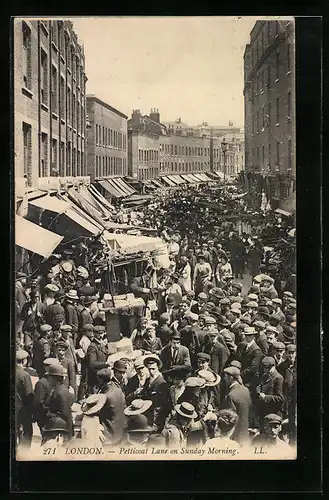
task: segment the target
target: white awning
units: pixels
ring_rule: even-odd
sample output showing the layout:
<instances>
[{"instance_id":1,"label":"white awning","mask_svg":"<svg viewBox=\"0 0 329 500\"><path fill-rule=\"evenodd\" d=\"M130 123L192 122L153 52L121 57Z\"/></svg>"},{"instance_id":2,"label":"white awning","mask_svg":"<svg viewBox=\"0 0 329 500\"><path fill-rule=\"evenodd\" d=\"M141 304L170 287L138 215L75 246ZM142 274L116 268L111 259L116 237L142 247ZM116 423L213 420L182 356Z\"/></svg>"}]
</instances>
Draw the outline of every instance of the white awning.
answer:
<instances>
[{"instance_id":1,"label":"white awning","mask_svg":"<svg viewBox=\"0 0 329 500\"><path fill-rule=\"evenodd\" d=\"M292 213L288 212L285 211L278 208L278 210L277 208L274 212L280 215L282 215L288 217L292 216Z\"/></svg>"},{"instance_id":2,"label":"white awning","mask_svg":"<svg viewBox=\"0 0 329 500\"><path fill-rule=\"evenodd\" d=\"M45 258L48 258L63 239L63 237L39 226L21 217L16 215L15 220L15 243L19 246L39 255Z\"/></svg>"},{"instance_id":3,"label":"white awning","mask_svg":"<svg viewBox=\"0 0 329 500\"><path fill-rule=\"evenodd\" d=\"M34 200L30 200L29 203L30 205L59 214L65 213L72 205L72 203L60 200L55 196L51 196L47 195L40 198Z\"/></svg>"}]
</instances>

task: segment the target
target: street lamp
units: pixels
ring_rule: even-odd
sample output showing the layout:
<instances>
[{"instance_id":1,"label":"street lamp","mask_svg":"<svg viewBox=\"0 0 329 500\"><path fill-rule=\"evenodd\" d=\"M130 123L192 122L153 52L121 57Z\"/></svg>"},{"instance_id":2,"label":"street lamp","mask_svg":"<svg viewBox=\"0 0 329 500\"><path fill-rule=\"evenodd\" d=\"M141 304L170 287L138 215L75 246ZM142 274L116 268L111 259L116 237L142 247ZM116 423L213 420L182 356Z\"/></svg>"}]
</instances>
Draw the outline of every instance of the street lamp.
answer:
<instances>
[{"instance_id":1,"label":"street lamp","mask_svg":"<svg viewBox=\"0 0 329 500\"><path fill-rule=\"evenodd\" d=\"M223 140L221 144L221 148L224 156L224 194L226 191L226 154L228 150L228 144L225 140L225 138L223 138Z\"/></svg>"}]
</instances>

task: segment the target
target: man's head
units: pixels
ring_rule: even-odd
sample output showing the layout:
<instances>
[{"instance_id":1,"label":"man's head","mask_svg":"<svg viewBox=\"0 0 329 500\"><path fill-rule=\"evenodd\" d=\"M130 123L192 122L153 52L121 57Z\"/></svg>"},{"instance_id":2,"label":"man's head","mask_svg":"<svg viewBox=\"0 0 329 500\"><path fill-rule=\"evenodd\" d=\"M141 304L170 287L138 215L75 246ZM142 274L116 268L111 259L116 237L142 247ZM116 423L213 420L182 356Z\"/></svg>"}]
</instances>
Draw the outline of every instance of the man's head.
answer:
<instances>
[{"instance_id":1,"label":"man's head","mask_svg":"<svg viewBox=\"0 0 329 500\"><path fill-rule=\"evenodd\" d=\"M46 285L44 289L47 296L51 298L53 298L55 297L55 293L59 290L58 286L57 286L54 284L50 283Z\"/></svg>"},{"instance_id":2,"label":"man's head","mask_svg":"<svg viewBox=\"0 0 329 500\"><path fill-rule=\"evenodd\" d=\"M250 327L248 326L244 328L243 333L245 337L245 339L247 343L251 343L255 338L256 332L254 327Z\"/></svg>"},{"instance_id":3,"label":"man's head","mask_svg":"<svg viewBox=\"0 0 329 500\"><path fill-rule=\"evenodd\" d=\"M163 313L160 315L159 324L160 326L165 325L169 325L170 323L170 315L167 313ZM146 321L147 323L147 320Z\"/></svg>"},{"instance_id":4,"label":"man's head","mask_svg":"<svg viewBox=\"0 0 329 500\"><path fill-rule=\"evenodd\" d=\"M22 349L18 349L16 352L16 362L17 364L22 366L25 367L27 366L28 356L28 352Z\"/></svg>"},{"instance_id":5,"label":"man's head","mask_svg":"<svg viewBox=\"0 0 329 500\"><path fill-rule=\"evenodd\" d=\"M187 302L186 301L182 301L179 306L179 310L181 314L182 315L183 315L189 310L189 306Z\"/></svg>"},{"instance_id":6,"label":"man's head","mask_svg":"<svg viewBox=\"0 0 329 500\"><path fill-rule=\"evenodd\" d=\"M101 325L95 325L94 328L94 339L99 343L103 345L106 345L108 341L107 338L107 334L105 330L105 326Z\"/></svg>"},{"instance_id":7,"label":"man's head","mask_svg":"<svg viewBox=\"0 0 329 500\"><path fill-rule=\"evenodd\" d=\"M58 362L54 362L54 363L49 364L47 378L49 382L52 387L57 385L63 381L64 377L64 369L62 365Z\"/></svg>"},{"instance_id":8,"label":"man's head","mask_svg":"<svg viewBox=\"0 0 329 500\"><path fill-rule=\"evenodd\" d=\"M70 325L63 325L60 327L61 337L65 340L69 339L72 335L72 326Z\"/></svg>"},{"instance_id":9,"label":"man's head","mask_svg":"<svg viewBox=\"0 0 329 500\"><path fill-rule=\"evenodd\" d=\"M229 385L236 381L237 381L240 383L242 382L241 377L241 373L239 368L234 366L230 366L226 368L225 367L223 373L225 380L227 383Z\"/></svg>"},{"instance_id":10,"label":"man's head","mask_svg":"<svg viewBox=\"0 0 329 500\"><path fill-rule=\"evenodd\" d=\"M171 347L175 350L179 350L178 349L181 344L181 337L180 333L176 332L174 332L171 337L170 340Z\"/></svg>"},{"instance_id":11,"label":"man's head","mask_svg":"<svg viewBox=\"0 0 329 500\"><path fill-rule=\"evenodd\" d=\"M201 370L205 370L209 367L210 359L211 359L209 354L201 352L197 354L197 358L198 368Z\"/></svg>"},{"instance_id":12,"label":"man's head","mask_svg":"<svg viewBox=\"0 0 329 500\"><path fill-rule=\"evenodd\" d=\"M192 419L196 418L197 414L193 405L187 402L183 402L181 403L176 405L175 408L176 413L178 421L181 423L182 427L188 427L191 425Z\"/></svg>"},{"instance_id":13,"label":"man's head","mask_svg":"<svg viewBox=\"0 0 329 500\"><path fill-rule=\"evenodd\" d=\"M261 364L262 368L265 375L267 375L273 372L275 368L275 360L274 358L269 356L266 356L262 359Z\"/></svg>"},{"instance_id":14,"label":"man's head","mask_svg":"<svg viewBox=\"0 0 329 500\"><path fill-rule=\"evenodd\" d=\"M148 370L150 375L150 379L153 380L159 375L162 364L161 361L158 356L154 355L145 356L144 363Z\"/></svg>"},{"instance_id":15,"label":"man's head","mask_svg":"<svg viewBox=\"0 0 329 500\"><path fill-rule=\"evenodd\" d=\"M283 357L285 352L285 346L283 342L279 342L277 341L272 344L274 349L274 354L277 359L279 359Z\"/></svg>"},{"instance_id":16,"label":"man's head","mask_svg":"<svg viewBox=\"0 0 329 500\"><path fill-rule=\"evenodd\" d=\"M277 337L278 333L277 329L269 325L267 325L265 333L266 333L267 341L270 344L272 344L276 342Z\"/></svg>"},{"instance_id":17,"label":"man's head","mask_svg":"<svg viewBox=\"0 0 329 500\"><path fill-rule=\"evenodd\" d=\"M223 409L218 412L218 417L216 425L216 431L220 436L231 437L235 429L237 423L238 415L231 410L227 409Z\"/></svg>"},{"instance_id":18,"label":"man's head","mask_svg":"<svg viewBox=\"0 0 329 500\"><path fill-rule=\"evenodd\" d=\"M146 378L149 374L148 370L144 363L144 359L143 357L138 357L135 361L134 363L134 367L138 378Z\"/></svg>"},{"instance_id":19,"label":"man's head","mask_svg":"<svg viewBox=\"0 0 329 500\"><path fill-rule=\"evenodd\" d=\"M151 324L148 324L146 328L145 333L146 338L151 339L151 340L155 339L156 335L156 333L155 326Z\"/></svg>"},{"instance_id":20,"label":"man's head","mask_svg":"<svg viewBox=\"0 0 329 500\"><path fill-rule=\"evenodd\" d=\"M197 299L198 303L200 306L206 303L207 301L207 296L204 292L200 292L202 293L199 293Z\"/></svg>"},{"instance_id":21,"label":"man's head","mask_svg":"<svg viewBox=\"0 0 329 500\"><path fill-rule=\"evenodd\" d=\"M271 439L276 439L281 431L282 427L282 419L279 415L273 414L269 414L264 417L264 434L270 438Z\"/></svg>"},{"instance_id":22,"label":"man's head","mask_svg":"<svg viewBox=\"0 0 329 500\"><path fill-rule=\"evenodd\" d=\"M62 418L58 417L51 417L47 422L46 426L42 430L42 435L45 442L55 439L59 445L63 445L65 439L68 433L66 423Z\"/></svg>"},{"instance_id":23,"label":"man's head","mask_svg":"<svg viewBox=\"0 0 329 500\"><path fill-rule=\"evenodd\" d=\"M286 356L287 358L290 362L292 364L295 362L296 358L296 345L294 344L288 344L286 347Z\"/></svg>"},{"instance_id":24,"label":"man's head","mask_svg":"<svg viewBox=\"0 0 329 500\"><path fill-rule=\"evenodd\" d=\"M60 289L55 293L54 297L55 299L55 300L61 304L63 303L65 297L65 293L64 290Z\"/></svg>"},{"instance_id":25,"label":"man's head","mask_svg":"<svg viewBox=\"0 0 329 500\"><path fill-rule=\"evenodd\" d=\"M113 366L113 370L115 378L120 382L123 380L125 375L127 371L127 364L121 359L116 361L115 361Z\"/></svg>"},{"instance_id":26,"label":"man's head","mask_svg":"<svg viewBox=\"0 0 329 500\"><path fill-rule=\"evenodd\" d=\"M59 360L62 360L65 356L66 353L68 349L68 344L66 344L66 342L62 340L59 340L55 345L56 353Z\"/></svg>"},{"instance_id":27,"label":"man's head","mask_svg":"<svg viewBox=\"0 0 329 500\"><path fill-rule=\"evenodd\" d=\"M24 286L22 287L26 287L27 283L27 275L23 272L18 272L16 276L16 282L22 283L20 284Z\"/></svg>"},{"instance_id":28,"label":"man's head","mask_svg":"<svg viewBox=\"0 0 329 500\"><path fill-rule=\"evenodd\" d=\"M50 338L50 337L52 333L52 329L51 325L45 324L44 324L40 326L40 337L43 338Z\"/></svg>"},{"instance_id":29,"label":"man's head","mask_svg":"<svg viewBox=\"0 0 329 500\"><path fill-rule=\"evenodd\" d=\"M94 337L94 326L91 324L85 324L82 329L82 334L91 339Z\"/></svg>"}]
</instances>

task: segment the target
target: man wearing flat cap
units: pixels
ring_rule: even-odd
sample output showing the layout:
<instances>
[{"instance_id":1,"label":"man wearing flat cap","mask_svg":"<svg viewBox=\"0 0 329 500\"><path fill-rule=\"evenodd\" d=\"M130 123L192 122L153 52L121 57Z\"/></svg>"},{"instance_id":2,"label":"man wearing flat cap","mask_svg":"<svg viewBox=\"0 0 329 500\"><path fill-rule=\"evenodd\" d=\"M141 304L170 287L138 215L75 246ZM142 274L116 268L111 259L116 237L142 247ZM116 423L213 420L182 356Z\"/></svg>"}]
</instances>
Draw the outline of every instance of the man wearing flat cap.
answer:
<instances>
[{"instance_id":1,"label":"man wearing flat cap","mask_svg":"<svg viewBox=\"0 0 329 500\"><path fill-rule=\"evenodd\" d=\"M32 436L33 432L32 423L33 399L34 399L32 383L31 377L25 369L27 365L28 352L21 349L19 349L16 353L15 393L15 418L16 438L20 444L29 447L31 446Z\"/></svg>"},{"instance_id":2,"label":"man wearing flat cap","mask_svg":"<svg viewBox=\"0 0 329 500\"><path fill-rule=\"evenodd\" d=\"M144 357L144 363L149 372L149 376L140 394L140 398L146 400L151 400L153 403L151 408L153 412L153 424L156 431L161 432L170 410L168 385L160 371L162 367L161 359L157 355L151 354Z\"/></svg>"},{"instance_id":3,"label":"man wearing flat cap","mask_svg":"<svg viewBox=\"0 0 329 500\"><path fill-rule=\"evenodd\" d=\"M273 311L271 315L271 317L277 319L278 323L280 323L285 322L286 318L284 314L281 309L282 305L282 300L279 298L274 298L273 300L272 298L273 307Z\"/></svg>"},{"instance_id":4,"label":"man wearing flat cap","mask_svg":"<svg viewBox=\"0 0 329 500\"><path fill-rule=\"evenodd\" d=\"M296 344L288 344L285 349L286 353L286 359L281 363L277 367L277 371L282 375L283 379L283 385L284 405L283 409L284 417L289 419L289 434L291 438L295 432L295 419L296 403L295 398L297 386L297 379L296 356Z\"/></svg>"},{"instance_id":5,"label":"man wearing flat cap","mask_svg":"<svg viewBox=\"0 0 329 500\"><path fill-rule=\"evenodd\" d=\"M161 351L159 356L162 362L164 370L169 370L176 366L186 366L191 367L191 363L189 351L187 347L181 345L181 336L179 332L174 332L171 336L170 341Z\"/></svg>"},{"instance_id":6,"label":"man wearing flat cap","mask_svg":"<svg viewBox=\"0 0 329 500\"><path fill-rule=\"evenodd\" d=\"M55 299L54 303L48 306L46 310L45 317L47 324L51 325L54 331L58 327L56 319L59 315L63 318L63 322L65 322L65 311L63 307L63 303L65 298L65 294L64 290L60 289L55 292L54 299Z\"/></svg>"},{"instance_id":7,"label":"man wearing flat cap","mask_svg":"<svg viewBox=\"0 0 329 500\"><path fill-rule=\"evenodd\" d=\"M40 431L46 423L46 402L50 394L50 383L48 379L49 367L51 364L58 363L58 358L47 358L43 360L44 370L44 374L36 383L34 390L34 396L33 413L34 421L38 424Z\"/></svg>"},{"instance_id":8,"label":"man wearing flat cap","mask_svg":"<svg viewBox=\"0 0 329 500\"><path fill-rule=\"evenodd\" d=\"M226 386L228 389L226 395L222 404L222 408L230 409L238 414L238 421L232 439L238 442L240 445L249 444L249 437L248 433L250 412L252 403L249 389L243 385L240 370L236 367L230 366L224 369L223 376L225 378Z\"/></svg>"},{"instance_id":9,"label":"man wearing flat cap","mask_svg":"<svg viewBox=\"0 0 329 500\"><path fill-rule=\"evenodd\" d=\"M226 364L230 353L226 345L221 341L217 327L213 326L210 330L209 328L207 335L208 339L204 346L203 351L210 355L210 367L216 374L221 375L222 371Z\"/></svg>"},{"instance_id":10,"label":"man wearing flat cap","mask_svg":"<svg viewBox=\"0 0 329 500\"><path fill-rule=\"evenodd\" d=\"M278 297L278 293L276 289L274 287L274 280L271 276L264 275L260 287L261 295L270 299L276 298Z\"/></svg>"},{"instance_id":11,"label":"man wearing flat cap","mask_svg":"<svg viewBox=\"0 0 329 500\"><path fill-rule=\"evenodd\" d=\"M207 300L208 298L206 293L202 292L200 292L197 296L197 303L191 306L191 311L196 314L201 315L199 314L203 314L206 312Z\"/></svg>"},{"instance_id":12,"label":"man wearing flat cap","mask_svg":"<svg viewBox=\"0 0 329 500\"><path fill-rule=\"evenodd\" d=\"M33 366L38 374L39 380L45 373L44 360L49 357L51 353L51 349L50 340L52 332L52 327L46 324L40 325L40 338L34 342L33 349Z\"/></svg>"},{"instance_id":13,"label":"man wearing flat cap","mask_svg":"<svg viewBox=\"0 0 329 500\"><path fill-rule=\"evenodd\" d=\"M289 445L280 439L279 435L281 431L282 427L282 419L280 415L273 413L269 413L264 418L264 426L259 435L258 435L253 439L252 444L254 446L261 446L268 449L268 448L273 449L277 451L291 451Z\"/></svg>"},{"instance_id":14,"label":"man wearing flat cap","mask_svg":"<svg viewBox=\"0 0 329 500\"><path fill-rule=\"evenodd\" d=\"M284 399L283 390L283 377L278 372L275 367L275 361L273 357L265 356L261 362L261 368L259 374L255 376L252 382L252 395L257 414L259 421L260 429L263 429L264 425L264 416L270 413L275 413L282 416Z\"/></svg>"},{"instance_id":15,"label":"man wearing flat cap","mask_svg":"<svg viewBox=\"0 0 329 500\"><path fill-rule=\"evenodd\" d=\"M22 325L20 318L21 311L24 305L28 300L28 295L26 290L27 284L27 275L21 271L16 274L15 287L15 317L16 331L19 331Z\"/></svg>"},{"instance_id":16,"label":"man wearing flat cap","mask_svg":"<svg viewBox=\"0 0 329 500\"><path fill-rule=\"evenodd\" d=\"M125 388L126 403L129 405L134 399L139 398L141 394L149 376L149 372L144 363L144 356L138 356L134 362L134 368L136 373L129 379Z\"/></svg>"}]
</instances>

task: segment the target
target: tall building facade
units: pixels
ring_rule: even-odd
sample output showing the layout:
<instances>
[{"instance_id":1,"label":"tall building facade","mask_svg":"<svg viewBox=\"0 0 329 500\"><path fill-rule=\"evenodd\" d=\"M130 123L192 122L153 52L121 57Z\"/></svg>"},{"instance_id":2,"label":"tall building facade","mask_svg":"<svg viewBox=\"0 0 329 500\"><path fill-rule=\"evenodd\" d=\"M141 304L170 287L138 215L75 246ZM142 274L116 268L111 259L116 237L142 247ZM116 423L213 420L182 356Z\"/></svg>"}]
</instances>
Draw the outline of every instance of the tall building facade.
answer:
<instances>
[{"instance_id":1,"label":"tall building facade","mask_svg":"<svg viewBox=\"0 0 329 500\"><path fill-rule=\"evenodd\" d=\"M92 182L95 178L103 178L117 176L126 176L128 173L128 151L127 128L127 121L128 117L108 104L102 101L93 95L87 95L87 114L88 118L87 137L87 170Z\"/></svg>"},{"instance_id":2,"label":"tall building facade","mask_svg":"<svg viewBox=\"0 0 329 500\"><path fill-rule=\"evenodd\" d=\"M41 20L14 18L14 50L13 54L14 74L14 156L15 179L21 179L30 188L38 188L46 177L74 177L87 175L86 149L86 88L85 59L83 49L74 30L71 22L58 20Z\"/></svg>"},{"instance_id":3,"label":"tall building facade","mask_svg":"<svg viewBox=\"0 0 329 500\"><path fill-rule=\"evenodd\" d=\"M186 173L197 173L211 171L224 171L224 157L221 146L222 139L197 135L196 131L188 130L188 131L170 126L168 128L160 122L160 115L158 110L147 115L141 115L140 110L134 110L131 118L128 122L128 172L131 177L141 180L147 180L164 175ZM232 148L232 143L228 141L229 147L225 159L225 166L227 175L236 175L237 156L236 143Z\"/></svg>"},{"instance_id":4,"label":"tall building facade","mask_svg":"<svg viewBox=\"0 0 329 500\"><path fill-rule=\"evenodd\" d=\"M294 25L293 21L256 21L250 35L250 42L246 47L244 58L245 133L245 181L249 191L259 196L263 190L272 204L272 208L276 208L285 200L292 196L295 189L296 169L295 146L295 50Z\"/></svg>"}]
</instances>

